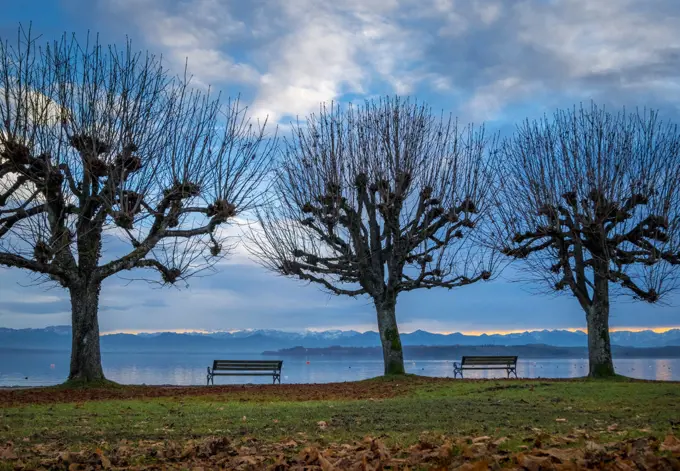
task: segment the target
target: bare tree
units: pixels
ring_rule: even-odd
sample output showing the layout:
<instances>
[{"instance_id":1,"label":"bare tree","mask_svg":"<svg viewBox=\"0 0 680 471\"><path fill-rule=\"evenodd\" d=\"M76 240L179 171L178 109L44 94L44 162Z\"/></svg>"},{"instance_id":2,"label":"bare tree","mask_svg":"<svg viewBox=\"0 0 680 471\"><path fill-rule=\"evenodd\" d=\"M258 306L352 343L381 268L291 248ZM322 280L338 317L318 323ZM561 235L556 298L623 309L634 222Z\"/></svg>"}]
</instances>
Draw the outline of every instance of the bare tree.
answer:
<instances>
[{"instance_id":1,"label":"bare tree","mask_svg":"<svg viewBox=\"0 0 680 471\"><path fill-rule=\"evenodd\" d=\"M680 213L680 135L675 125L662 123L655 112L622 113L612 114L593 105L587 109L556 112L552 120L526 121L503 146L502 181L496 221L498 247L507 255L522 260L533 275L558 292L567 289L578 301L585 312L587 321L590 377L614 376L609 334L610 288L650 303L658 302L675 284L679 273Z\"/></svg>"},{"instance_id":2,"label":"bare tree","mask_svg":"<svg viewBox=\"0 0 680 471\"><path fill-rule=\"evenodd\" d=\"M211 266L225 254L224 233L217 228L255 205L261 192L262 176L268 171L275 142L264 135L264 127L252 125L237 101L222 107L219 97L191 88L187 77L170 77L157 57L134 52L129 44L122 50L92 42L82 43L69 36L40 48L25 30L20 29L16 46L0 41L0 265L30 270L46 281L54 281L69 291L72 305L72 349L69 381L96 381L104 378L101 366L98 319L98 300L103 280L124 270L149 269L158 271L160 283L173 284Z\"/></svg>"},{"instance_id":3,"label":"bare tree","mask_svg":"<svg viewBox=\"0 0 680 471\"><path fill-rule=\"evenodd\" d=\"M253 251L265 267L281 274L316 283L332 294L352 296L369 295L375 305L384 358L385 374L404 374L402 349L395 311L398 293L424 288L451 288L489 279L493 257L486 257L470 236L486 212L491 180L486 153L488 143L483 131L469 127L461 132L453 120L434 117L428 107L397 98L387 98L342 110L339 106L321 107L319 114L310 116L305 124L295 126L292 139L286 141L273 187L274 202L258 213L262 230L253 234Z\"/></svg>"}]
</instances>

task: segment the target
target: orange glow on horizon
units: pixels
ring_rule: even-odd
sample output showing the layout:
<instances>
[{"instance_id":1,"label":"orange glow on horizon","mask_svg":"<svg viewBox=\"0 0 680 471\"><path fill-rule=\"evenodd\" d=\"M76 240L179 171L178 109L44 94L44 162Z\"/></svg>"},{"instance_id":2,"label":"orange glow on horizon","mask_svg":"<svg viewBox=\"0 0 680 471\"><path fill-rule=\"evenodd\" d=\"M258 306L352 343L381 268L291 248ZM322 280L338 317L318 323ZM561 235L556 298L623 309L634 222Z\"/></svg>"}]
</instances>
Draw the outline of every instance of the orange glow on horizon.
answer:
<instances>
[{"instance_id":1,"label":"orange glow on horizon","mask_svg":"<svg viewBox=\"0 0 680 471\"><path fill-rule=\"evenodd\" d=\"M639 332L648 330L657 333L663 333L671 330L680 329L680 326L672 326L670 327L620 327L610 328L610 332L625 331L635 332Z\"/></svg>"},{"instance_id":2,"label":"orange glow on horizon","mask_svg":"<svg viewBox=\"0 0 680 471\"><path fill-rule=\"evenodd\" d=\"M471 331L432 331L431 333L447 335L454 333L460 333L466 335L473 335L478 336L483 334L490 335L503 335L528 332L546 330L551 331L562 330L572 332L582 332L587 333L587 329L583 328L559 328L555 329L529 329L507 330ZM159 333L196 333L207 334L221 332L226 332L233 333L245 330L255 330L253 329L231 330L226 331L194 329L174 329L165 331L150 329L142 329L138 330L132 329L115 330L102 332L101 335L124 334ZM667 327L611 327L609 332L628 331L633 332L650 331L657 333L662 333L676 329L680 329L680 326L671 326ZM307 330L314 332L320 332L324 330L315 328ZM370 330L356 330L363 333ZM412 333L412 331L401 333Z\"/></svg>"}]
</instances>

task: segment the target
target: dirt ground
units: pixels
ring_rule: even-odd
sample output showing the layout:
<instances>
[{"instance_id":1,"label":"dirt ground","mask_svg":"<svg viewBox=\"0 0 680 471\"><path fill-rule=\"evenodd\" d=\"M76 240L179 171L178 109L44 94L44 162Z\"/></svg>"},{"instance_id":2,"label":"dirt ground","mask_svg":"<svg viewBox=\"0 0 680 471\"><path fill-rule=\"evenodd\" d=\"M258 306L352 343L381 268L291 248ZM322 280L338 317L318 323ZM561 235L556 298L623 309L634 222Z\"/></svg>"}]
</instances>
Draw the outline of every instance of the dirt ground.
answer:
<instances>
[{"instance_id":1,"label":"dirt ground","mask_svg":"<svg viewBox=\"0 0 680 471\"><path fill-rule=\"evenodd\" d=\"M415 388L429 384L433 385L453 381L445 378L409 377L408 381L370 381L339 383L315 384L247 385L203 386L125 386L98 388L67 388L62 386L24 389L0 389L0 407L10 407L28 404L41 404L96 401L101 400L159 398L172 397L219 396L223 399L250 401L282 401L353 400L396 397L407 394Z\"/></svg>"}]
</instances>

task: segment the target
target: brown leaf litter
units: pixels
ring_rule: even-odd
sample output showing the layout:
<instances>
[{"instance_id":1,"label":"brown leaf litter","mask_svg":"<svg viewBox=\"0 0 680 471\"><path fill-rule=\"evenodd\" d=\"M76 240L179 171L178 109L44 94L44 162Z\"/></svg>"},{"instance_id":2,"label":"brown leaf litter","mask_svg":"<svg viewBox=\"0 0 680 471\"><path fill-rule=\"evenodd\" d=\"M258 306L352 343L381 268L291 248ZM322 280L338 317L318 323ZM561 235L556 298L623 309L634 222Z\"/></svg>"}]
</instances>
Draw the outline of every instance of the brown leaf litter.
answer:
<instances>
[{"instance_id":1,"label":"brown leaf litter","mask_svg":"<svg viewBox=\"0 0 680 471\"><path fill-rule=\"evenodd\" d=\"M662 442L653 436L603 444L592 441L579 442L576 446L569 438L554 437L548 441L549 447L541 445L518 452L511 452L503 448L505 437L495 439L487 436L456 438L444 436L433 437L423 436L419 442L408 447L390 446L378 439L369 437L355 443L334 443L323 446L309 442L289 439L276 443L261 442L251 436L236 440L225 437L211 437L199 440L175 441L122 441L114 444L100 443L93 449L84 449L78 452L65 452L59 442L32 445L8 443L0 445L0 463L7 469L18 471L37 470L161 470L186 469L203 470L218 469L283 471L288 470L330 471L351 470L371 471L384 470L439 469L456 469L471 471L514 469L532 471L559 470L602 469L622 471L635 470L680 470L680 439L669 434Z\"/></svg>"},{"instance_id":2,"label":"brown leaf litter","mask_svg":"<svg viewBox=\"0 0 680 471\"><path fill-rule=\"evenodd\" d=\"M28 404L75 403L77 408L82 407L85 402L101 400L175 398L207 396L211 398L217 397L221 399L254 402L266 402L279 400L292 401L333 400L378 400L406 395L414 389L425 384L438 384L453 381L446 378L411 377L403 381L383 381L316 384L248 385L201 386L124 386L97 388L44 387L24 389L0 389L0 408L19 406Z\"/></svg>"}]
</instances>

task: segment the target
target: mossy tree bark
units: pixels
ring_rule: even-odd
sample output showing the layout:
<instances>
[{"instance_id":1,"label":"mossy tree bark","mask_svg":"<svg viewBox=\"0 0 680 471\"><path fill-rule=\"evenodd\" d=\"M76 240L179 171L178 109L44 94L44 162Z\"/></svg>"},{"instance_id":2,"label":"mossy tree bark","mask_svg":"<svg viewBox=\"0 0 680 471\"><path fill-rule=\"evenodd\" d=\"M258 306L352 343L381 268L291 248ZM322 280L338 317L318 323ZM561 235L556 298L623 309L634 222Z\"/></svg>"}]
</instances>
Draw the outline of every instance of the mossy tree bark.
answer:
<instances>
[{"instance_id":1,"label":"mossy tree bark","mask_svg":"<svg viewBox=\"0 0 680 471\"><path fill-rule=\"evenodd\" d=\"M69 381L90 382L105 380L101 364L99 327L98 322L98 303L101 287L100 283L84 283L70 289L72 312L72 344Z\"/></svg>"},{"instance_id":2,"label":"mossy tree bark","mask_svg":"<svg viewBox=\"0 0 680 471\"><path fill-rule=\"evenodd\" d=\"M390 375L405 374L402 345L396 319L396 299L382 302L378 301L375 302L380 337L382 345L384 364L384 375Z\"/></svg>"},{"instance_id":3,"label":"mossy tree bark","mask_svg":"<svg viewBox=\"0 0 680 471\"><path fill-rule=\"evenodd\" d=\"M595 277L595 288L592 302L586 311L586 316L588 332L589 368L589 376L595 378L602 378L611 377L615 375L612 356L609 329L609 281L604 277L597 275Z\"/></svg>"}]
</instances>

